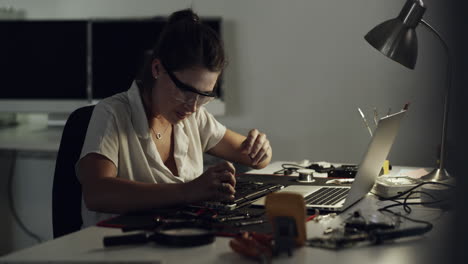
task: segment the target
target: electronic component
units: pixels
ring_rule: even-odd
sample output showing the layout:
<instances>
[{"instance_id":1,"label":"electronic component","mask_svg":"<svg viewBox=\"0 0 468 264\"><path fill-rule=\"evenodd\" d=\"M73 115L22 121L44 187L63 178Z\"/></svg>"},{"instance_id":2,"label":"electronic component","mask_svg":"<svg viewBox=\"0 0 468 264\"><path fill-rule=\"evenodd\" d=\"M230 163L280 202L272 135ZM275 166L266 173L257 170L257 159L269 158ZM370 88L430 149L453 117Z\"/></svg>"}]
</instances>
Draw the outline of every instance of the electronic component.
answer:
<instances>
[{"instance_id":1,"label":"electronic component","mask_svg":"<svg viewBox=\"0 0 468 264\"><path fill-rule=\"evenodd\" d=\"M341 235L335 234L328 237L318 237L307 240L307 246L331 249L336 249L347 248L355 245L360 242L368 242L372 244L380 244L386 241L406 237L422 235L430 231L433 227L411 227L413 228L397 229L390 229L386 230L378 229L374 231L370 232L366 232L358 233L350 235Z\"/></svg>"},{"instance_id":2,"label":"electronic component","mask_svg":"<svg viewBox=\"0 0 468 264\"><path fill-rule=\"evenodd\" d=\"M327 174L327 177L346 178L354 178L358 170L358 166L353 164L335 165L335 166L330 163L326 162L317 162L311 164L307 167L295 164L282 164L282 169L274 172L274 174L290 175L296 172L300 174L299 170L308 169L314 170L316 176L320 174Z\"/></svg>"},{"instance_id":3,"label":"electronic component","mask_svg":"<svg viewBox=\"0 0 468 264\"><path fill-rule=\"evenodd\" d=\"M354 178L356 175L358 169L358 165L347 164L336 166L332 166L334 165L327 166L322 163L313 163L315 164L311 164L308 168L312 169L319 173L327 173L328 177L345 178Z\"/></svg>"},{"instance_id":4,"label":"electronic component","mask_svg":"<svg viewBox=\"0 0 468 264\"><path fill-rule=\"evenodd\" d=\"M317 162L319 163L314 163L307 167L314 170L318 173L327 173L328 177L345 178L354 178L356 174L358 169L358 165L347 164L336 166L330 165L329 163L327 164L323 162Z\"/></svg>"},{"instance_id":5,"label":"electronic component","mask_svg":"<svg viewBox=\"0 0 468 264\"><path fill-rule=\"evenodd\" d=\"M215 210L226 211L230 211L249 205L258 199L267 195L268 194L284 188L284 186L279 184L269 183L256 182L252 181L238 181L236 185L236 192L234 200L229 202L210 201L204 202L199 205L191 205L192 207L209 208Z\"/></svg>"},{"instance_id":6,"label":"electronic component","mask_svg":"<svg viewBox=\"0 0 468 264\"><path fill-rule=\"evenodd\" d=\"M361 215L360 211L355 211L345 222L345 234L351 234L358 233L363 231L368 232L375 230L393 229L397 226L393 221L389 221L389 218L378 217L382 215L372 215L366 218Z\"/></svg>"},{"instance_id":7,"label":"electronic component","mask_svg":"<svg viewBox=\"0 0 468 264\"><path fill-rule=\"evenodd\" d=\"M345 222L345 226L341 228L327 230L326 235L322 237L317 237L307 240L306 245L313 247L317 247L331 249L338 249L350 247L362 242L367 242L373 244L379 244L386 241L406 237L422 235L432 230L432 224L426 222L424 226L417 226L400 229L397 225L392 222L385 221L385 219L380 218L376 215L372 215L368 218L363 217L359 211L355 211ZM407 220L416 221L406 217ZM423 221L418 221L416 222L420 223Z\"/></svg>"},{"instance_id":8,"label":"electronic component","mask_svg":"<svg viewBox=\"0 0 468 264\"><path fill-rule=\"evenodd\" d=\"M340 165L342 166L335 167L328 172L328 177L347 178L354 178L356 175L358 170L358 166L356 165Z\"/></svg>"}]
</instances>

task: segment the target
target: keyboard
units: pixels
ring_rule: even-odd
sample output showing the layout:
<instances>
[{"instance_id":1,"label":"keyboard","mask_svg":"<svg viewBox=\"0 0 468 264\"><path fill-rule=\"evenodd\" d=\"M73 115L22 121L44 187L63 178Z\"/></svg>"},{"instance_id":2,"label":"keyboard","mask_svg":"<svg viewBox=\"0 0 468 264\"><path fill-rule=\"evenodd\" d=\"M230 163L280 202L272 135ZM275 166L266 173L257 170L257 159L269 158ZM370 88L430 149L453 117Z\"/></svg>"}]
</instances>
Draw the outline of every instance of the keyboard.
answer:
<instances>
[{"instance_id":1,"label":"keyboard","mask_svg":"<svg viewBox=\"0 0 468 264\"><path fill-rule=\"evenodd\" d=\"M350 188L346 188L326 187L322 187L313 193L309 195L304 198L306 204L309 205L334 205L346 197L348 193Z\"/></svg>"},{"instance_id":2,"label":"keyboard","mask_svg":"<svg viewBox=\"0 0 468 264\"><path fill-rule=\"evenodd\" d=\"M282 189L284 186L279 184L267 183L255 182L249 181L245 182L238 182L236 185L236 192L234 196L234 200L233 202L239 205L246 202L251 202L272 192Z\"/></svg>"},{"instance_id":3,"label":"keyboard","mask_svg":"<svg viewBox=\"0 0 468 264\"><path fill-rule=\"evenodd\" d=\"M205 202L204 205L209 208L216 209L224 209L231 210L242 207L248 205L252 203L256 200L270 193L284 188L284 186L280 184L268 183L257 182L251 181L238 181L235 188L236 192L234 196L234 200L230 202Z\"/></svg>"}]
</instances>

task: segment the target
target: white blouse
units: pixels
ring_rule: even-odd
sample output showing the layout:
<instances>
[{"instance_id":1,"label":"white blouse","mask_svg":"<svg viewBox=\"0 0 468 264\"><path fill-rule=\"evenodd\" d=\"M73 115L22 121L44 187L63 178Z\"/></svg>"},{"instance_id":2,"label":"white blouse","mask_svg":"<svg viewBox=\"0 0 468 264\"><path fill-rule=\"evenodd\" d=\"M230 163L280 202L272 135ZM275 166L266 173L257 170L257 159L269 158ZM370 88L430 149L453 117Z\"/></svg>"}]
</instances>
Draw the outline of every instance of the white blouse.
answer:
<instances>
[{"instance_id":1,"label":"white blouse","mask_svg":"<svg viewBox=\"0 0 468 264\"><path fill-rule=\"evenodd\" d=\"M90 153L97 153L104 156L113 162L117 169L117 177L141 182L156 183L182 183L190 181L201 175L203 171L203 153L215 146L224 136L226 127L221 124L203 107L190 116L173 126L174 140L174 157L179 176L175 176L164 164L152 139L148 123L138 88L134 81L131 87L127 92L120 93L99 102L95 107L88 128L80 159ZM116 215L89 211L82 200L82 209L83 227L87 227Z\"/></svg>"}]
</instances>

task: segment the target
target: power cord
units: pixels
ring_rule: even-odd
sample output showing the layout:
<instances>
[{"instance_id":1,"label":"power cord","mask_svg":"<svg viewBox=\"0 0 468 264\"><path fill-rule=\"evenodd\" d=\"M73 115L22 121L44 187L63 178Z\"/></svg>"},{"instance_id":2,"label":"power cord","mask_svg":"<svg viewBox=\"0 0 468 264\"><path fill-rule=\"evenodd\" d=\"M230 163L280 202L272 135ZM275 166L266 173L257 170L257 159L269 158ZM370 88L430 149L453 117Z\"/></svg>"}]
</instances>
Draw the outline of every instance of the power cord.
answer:
<instances>
[{"instance_id":1,"label":"power cord","mask_svg":"<svg viewBox=\"0 0 468 264\"><path fill-rule=\"evenodd\" d=\"M421 191L412 191L406 196L403 202L401 202L397 200L390 200L396 203L385 207L381 208L381 210L389 208L398 206L402 206L406 213L411 213L411 207L408 206L411 205L421 205L434 204L439 203L444 201L440 200L435 200L436 198L432 195L429 193ZM412 203L408 203L408 199L411 199L411 195L414 194L418 194L416 193L425 194L427 195L436 201L430 202L422 202Z\"/></svg>"},{"instance_id":2,"label":"power cord","mask_svg":"<svg viewBox=\"0 0 468 264\"><path fill-rule=\"evenodd\" d=\"M18 225L28 236L34 239L39 243L41 243L42 239L36 234L29 230L21 220L18 215L13 201L13 176L15 172L16 161L17 151L12 151L12 159L11 166L8 177L8 191L7 189L9 207L11 214Z\"/></svg>"},{"instance_id":3,"label":"power cord","mask_svg":"<svg viewBox=\"0 0 468 264\"><path fill-rule=\"evenodd\" d=\"M274 172L273 174L278 174L289 175L293 173L299 169L306 169L310 168L306 166L301 166L296 164L292 164L286 163L281 165L282 167L283 168L279 170Z\"/></svg>"},{"instance_id":4,"label":"power cord","mask_svg":"<svg viewBox=\"0 0 468 264\"><path fill-rule=\"evenodd\" d=\"M455 186L451 184L442 183L438 182L423 182L401 193L387 198L379 195L373 192L370 192L380 199L381 200L394 200L402 197L409 193L413 192L415 190L420 187L424 185L438 185L447 187L454 188ZM433 196L429 194L431 198Z\"/></svg>"},{"instance_id":5,"label":"power cord","mask_svg":"<svg viewBox=\"0 0 468 264\"><path fill-rule=\"evenodd\" d=\"M394 215L416 223L424 224L424 227L415 227L407 228L391 232L386 232L389 234L381 233L379 239L385 240L392 238L405 237L415 235L422 235L432 230L433 226L432 222L412 218L402 214L389 210L389 208L398 206L402 206L407 214L411 213L411 209L408 205L417 205L423 203L408 203L406 198L404 202L396 201L397 203L378 209L379 212L385 211ZM407 198L414 193L410 193ZM390 234L393 237L389 237ZM440 201L435 201L438 202Z\"/></svg>"},{"instance_id":6,"label":"power cord","mask_svg":"<svg viewBox=\"0 0 468 264\"><path fill-rule=\"evenodd\" d=\"M425 184L438 184L446 186L453 187L452 185L441 183L425 182L405 192L392 197L386 198L375 195L383 200L389 200L395 203L378 209L379 212L387 212L399 217L418 224L422 224L425 226L416 226L398 229L394 226L383 223L376 223L370 224L358 214L352 217L360 217L356 222L347 222L344 231L340 230L336 230L327 237L320 237L309 239L306 245L317 247L332 249L339 249L353 246L361 242L369 242L373 244L379 244L384 242L390 240L406 237L423 235L432 230L433 226L432 222L412 218L389 209L401 205L408 215L412 212L410 205L422 205L442 202L440 201L426 202L422 203L408 202L414 194L423 193L435 200L437 199L429 193L421 191L415 191L415 189ZM346 227L353 231L346 234ZM405 196L403 201L394 200Z\"/></svg>"},{"instance_id":7,"label":"power cord","mask_svg":"<svg viewBox=\"0 0 468 264\"><path fill-rule=\"evenodd\" d=\"M384 211L394 215L416 223L424 224L426 226L418 229L418 227L403 229L401 234L410 235L414 235L416 234L421 235L428 232L433 229L433 224L428 221L420 220L409 217L400 213L395 212L389 209L398 206L402 206L404 210L408 215L413 211L409 205L422 205L433 204L443 202L443 200L437 200L434 196L429 193L421 191L412 191L423 185L427 184L442 185L448 187L453 187L453 185L443 183L431 182L424 182L398 195L388 198L384 198L381 200L390 200L396 203L377 209L380 212ZM435 200L432 202L408 202L408 200L412 198L411 196L418 193L427 195ZM394 200L403 196L406 195L403 202Z\"/></svg>"}]
</instances>

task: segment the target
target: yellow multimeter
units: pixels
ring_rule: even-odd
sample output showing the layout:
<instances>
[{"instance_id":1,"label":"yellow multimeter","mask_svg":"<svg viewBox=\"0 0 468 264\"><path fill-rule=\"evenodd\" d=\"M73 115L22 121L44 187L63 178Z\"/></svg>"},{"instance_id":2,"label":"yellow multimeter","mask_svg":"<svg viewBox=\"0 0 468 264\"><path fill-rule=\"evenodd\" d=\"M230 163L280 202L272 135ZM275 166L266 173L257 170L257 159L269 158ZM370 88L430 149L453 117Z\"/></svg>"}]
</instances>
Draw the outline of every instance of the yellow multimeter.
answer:
<instances>
[{"instance_id":1,"label":"yellow multimeter","mask_svg":"<svg viewBox=\"0 0 468 264\"><path fill-rule=\"evenodd\" d=\"M288 218L294 220L296 229L294 233L297 246L304 246L306 239L306 209L304 199L302 195L296 193L282 192L280 193L272 193L266 196L265 204L267 217L272 224L274 230L278 229L278 219L283 218Z\"/></svg>"}]
</instances>

